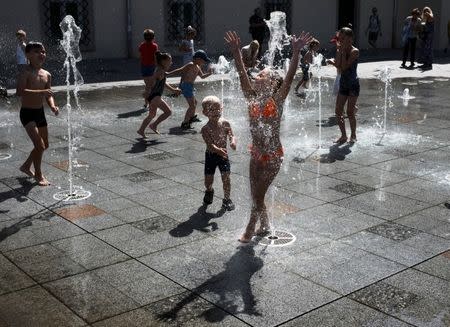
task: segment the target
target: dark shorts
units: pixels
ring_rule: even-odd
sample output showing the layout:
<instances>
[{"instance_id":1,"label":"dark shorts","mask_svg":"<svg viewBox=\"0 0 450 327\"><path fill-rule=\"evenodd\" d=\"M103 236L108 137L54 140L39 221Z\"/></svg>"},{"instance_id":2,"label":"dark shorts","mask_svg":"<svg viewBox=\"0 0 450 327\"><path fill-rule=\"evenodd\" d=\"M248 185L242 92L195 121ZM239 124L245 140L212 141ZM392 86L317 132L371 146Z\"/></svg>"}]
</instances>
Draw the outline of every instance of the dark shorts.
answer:
<instances>
[{"instance_id":1,"label":"dark shorts","mask_svg":"<svg viewBox=\"0 0 450 327\"><path fill-rule=\"evenodd\" d=\"M20 120L23 126L25 127L28 123L33 122L35 122L37 127L45 127L47 126L47 122L45 116L44 109L43 107L38 109L22 108L20 110Z\"/></svg>"},{"instance_id":2,"label":"dark shorts","mask_svg":"<svg viewBox=\"0 0 450 327\"><path fill-rule=\"evenodd\" d=\"M205 175L214 175L215 173L216 167L219 167L219 169L222 174L225 173L230 172L230 164L229 159L225 159L217 154L206 151L205 154L205 167L204 171Z\"/></svg>"},{"instance_id":3,"label":"dark shorts","mask_svg":"<svg viewBox=\"0 0 450 327\"><path fill-rule=\"evenodd\" d=\"M369 32L369 33L368 37L369 41L377 41L378 36L378 32Z\"/></svg>"},{"instance_id":4,"label":"dark shorts","mask_svg":"<svg viewBox=\"0 0 450 327\"><path fill-rule=\"evenodd\" d=\"M310 79L310 74L309 70L310 66L309 64L301 64L302 76L302 80L305 81L309 81Z\"/></svg>"},{"instance_id":5,"label":"dark shorts","mask_svg":"<svg viewBox=\"0 0 450 327\"><path fill-rule=\"evenodd\" d=\"M341 83L339 87L339 94L343 95L344 96L359 96L360 91L360 87L359 80L355 81L355 82L348 84ZM341 76L341 80L342 82L342 78Z\"/></svg>"},{"instance_id":6,"label":"dark shorts","mask_svg":"<svg viewBox=\"0 0 450 327\"><path fill-rule=\"evenodd\" d=\"M142 65L141 68L141 73L143 77L149 77L153 75L156 67L155 65L151 65L147 66Z\"/></svg>"}]
</instances>

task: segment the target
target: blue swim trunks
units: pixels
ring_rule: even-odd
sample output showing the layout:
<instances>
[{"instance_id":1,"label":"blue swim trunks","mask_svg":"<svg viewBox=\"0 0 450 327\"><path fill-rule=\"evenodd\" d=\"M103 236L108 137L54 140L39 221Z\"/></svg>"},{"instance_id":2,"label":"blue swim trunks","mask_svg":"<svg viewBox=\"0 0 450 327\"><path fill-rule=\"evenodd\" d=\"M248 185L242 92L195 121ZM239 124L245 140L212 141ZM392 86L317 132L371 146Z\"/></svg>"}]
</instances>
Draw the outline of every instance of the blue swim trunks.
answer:
<instances>
[{"instance_id":1,"label":"blue swim trunks","mask_svg":"<svg viewBox=\"0 0 450 327\"><path fill-rule=\"evenodd\" d=\"M194 87L193 83L181 82L180 84L180 88L184 97L187 98L193 98L194 96Z\"/></svg>"},{"instance_id":2,"label":"blue swim trunks","mask_svg":"<svg viewBox=\"0 0 450 327\"><path fill-rule=\"evenodd\" d=\"M155 65L150 65L146 66L142 65L141 68L141 73L143 77L149 77L153 75L156 67Z\"/></svg>"}]
</instances>

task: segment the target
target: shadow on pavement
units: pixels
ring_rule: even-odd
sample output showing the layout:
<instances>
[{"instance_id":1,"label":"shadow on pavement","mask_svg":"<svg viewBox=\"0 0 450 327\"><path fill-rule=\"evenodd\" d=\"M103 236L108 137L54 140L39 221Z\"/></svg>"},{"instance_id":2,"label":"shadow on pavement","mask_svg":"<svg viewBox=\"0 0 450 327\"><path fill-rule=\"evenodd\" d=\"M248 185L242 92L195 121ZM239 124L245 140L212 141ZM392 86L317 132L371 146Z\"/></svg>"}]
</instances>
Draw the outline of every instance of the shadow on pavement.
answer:
<instances>
[{"instance_id":1,"label":"shadow on pavement","mask_svg":"<svg viewBox=\"0 0 450 327\"><path fill-rule=\"evenodd\" d=\"M200 315L210 322L216 322L221 321L226 317L227 313L236 314L242 313L255 316L261 316L261 313L256 310L256 300L251 287L251 279L253 275L263 267L263 260L255 255L255 251L252 245L238 247L238 249L229 260L225 263L223 271L213 276L197 287L188 295L175 305L171 310L159 315L159 319L163 321L172 321L176 318L179 311L185 306L192 302L203 293L214 294L218 296L218 300L213 300L217 308L208 309ZM239 303L236 302L236 296L242 297L243 308L239 310Z\"/></svg>"}]
</instances>

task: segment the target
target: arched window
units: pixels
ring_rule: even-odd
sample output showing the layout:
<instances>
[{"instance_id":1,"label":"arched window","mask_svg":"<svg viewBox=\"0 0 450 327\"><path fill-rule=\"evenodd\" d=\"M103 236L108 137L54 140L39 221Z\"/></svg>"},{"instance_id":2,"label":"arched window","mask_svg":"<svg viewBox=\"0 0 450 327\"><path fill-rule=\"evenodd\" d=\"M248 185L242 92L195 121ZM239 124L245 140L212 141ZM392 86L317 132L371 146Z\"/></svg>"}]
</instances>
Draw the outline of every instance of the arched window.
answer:
<instances>
[{"instance_id":1,"label":"arched window","mask_svg":"<svg viewBox=\"0 0 450 327\"><path fill-rule=\"evenodd\" d=\"M59 25L63 18L67 15L73 16L77 25L82 29L82 34L80 42L80 47L85 50L93 47L92 24L90 17L91 7L91 0L43 0L44 33L50 43L55 43L63 37Z\"/></svg>"},{"instance_id":2,"label":"arched window","mask_svg":"<svg viewBox=\"0 0 450 327\"><path fill-rule=\"evenodd\" d=\"M203 0L168 0L166 4L167 20L167 32L166 34L168 43L176 43L184 37L186 27L190 25L197 30L196 41L200 42L204 41L204 30L203 26L204 20L204 11Z\"/></svg>"}]
</instances>

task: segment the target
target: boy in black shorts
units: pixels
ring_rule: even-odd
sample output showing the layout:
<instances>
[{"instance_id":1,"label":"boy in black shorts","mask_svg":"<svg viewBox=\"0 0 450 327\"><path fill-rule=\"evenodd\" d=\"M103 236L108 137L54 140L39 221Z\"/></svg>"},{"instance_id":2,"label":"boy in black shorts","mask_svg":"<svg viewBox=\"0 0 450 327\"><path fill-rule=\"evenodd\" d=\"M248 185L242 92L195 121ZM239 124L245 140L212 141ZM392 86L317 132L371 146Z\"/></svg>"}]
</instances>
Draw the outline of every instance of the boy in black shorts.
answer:
<instances>
[{"instance_id":1,"label":"boy in black shorts","mask_svg":"<svg viewBox=\"0 0 450 327\"><path fill-rule=\"evenodd\" d=\"M236 150L236 140L234 136L229 122L222 118L222 106L220 100L215 96L206 96L202 102L203 114L209 118L208 122L201 130L202 135L207 147L205 155L205 185L206 189L203 201L206 206L213 202L214 191L212 187L216 168L218 166L222 177L224 197L222 205L222 208L229 211L236 208L230 198L230 192L231 188L230 181L230 164L227 152L227 141L229 140L231 149Z\"/></svg>"},{"instance_id":2,"label":"boy in black shorts","mask_svg":"<svg viewBox=\"0 0 450 327\"><path fill-rule=\"evenodd\" d=\"M59 109L56 105L51 88L51 74L42 68L46 57L46 51L44 46L38 42L29 42L25 48L25 53L30 65L21 72L18 78L16 94L21 97L20 120L33 144L34 147L27 159L20 168L22 172L35 179L40 186L46 186L50 184L41 171L41 165L43 153L48 147L48 136L47 123L44 112L43 101L45 100L53 113L58 116ZM33 165L34 171L30 170Z\"/></svg>"}]
</instances>

